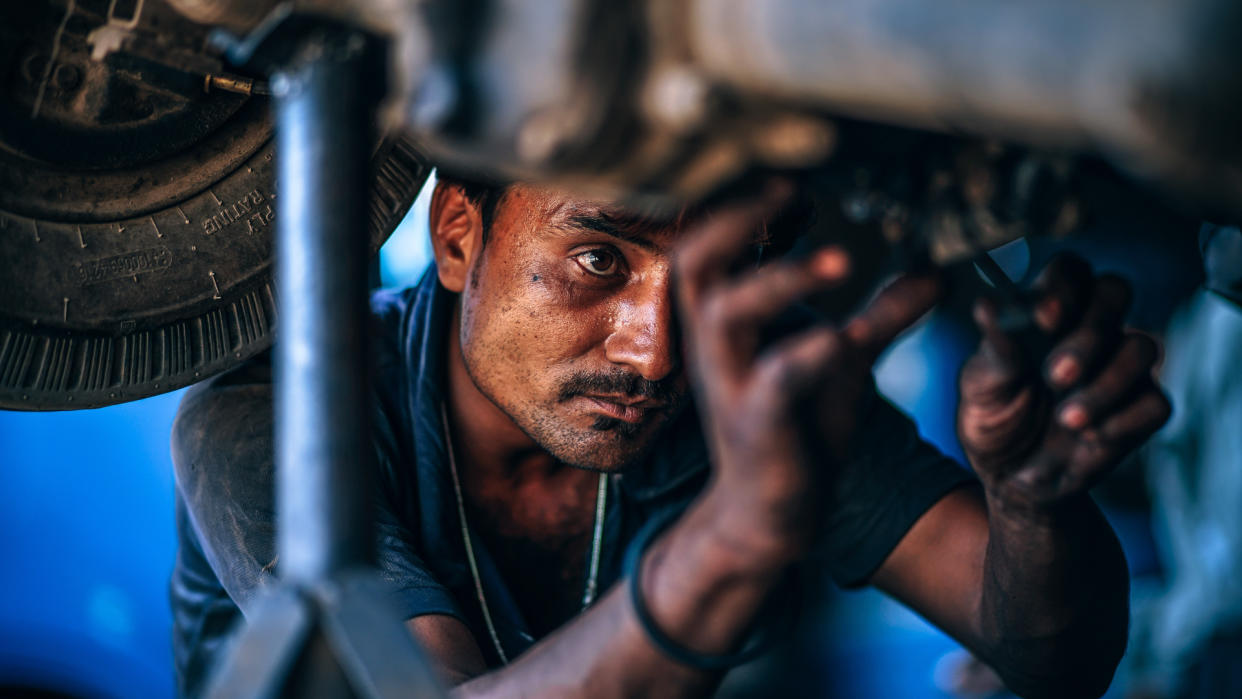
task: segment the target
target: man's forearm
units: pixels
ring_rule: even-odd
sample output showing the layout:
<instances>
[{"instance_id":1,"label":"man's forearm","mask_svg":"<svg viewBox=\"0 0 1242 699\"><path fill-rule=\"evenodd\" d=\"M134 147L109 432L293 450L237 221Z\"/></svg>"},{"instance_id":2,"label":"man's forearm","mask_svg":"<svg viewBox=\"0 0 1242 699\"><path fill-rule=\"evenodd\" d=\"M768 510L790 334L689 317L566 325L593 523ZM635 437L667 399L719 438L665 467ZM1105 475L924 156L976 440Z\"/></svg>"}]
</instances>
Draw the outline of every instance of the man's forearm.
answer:
<instances>
[{"instance_id":1,"label":"man's forearm","mask_svg":"<svg viewBox=\"0 0 1242 699\"><path fill-rule=\"evenodd\" d=\"M1055 511L1041 511L1009 506L995 498L988 497L989 535L980 598L980 634L987 658L1016 693L1023 696L1097 696L1106 689L1125 647L1128 612L1128 575L1125 560L1114 533L1089 497L1081 494L1059 505Z\"/></svg>"},{"instance_id":2,"label":"man's forearm","mask_svg":"<svg viewBox=\"0 0 1242 699\"><path fill-rule=\"evenodd\" d=\"M690 649L709 655L733 651L790 560L790 551L767 542L732 536L737 520L712 490L707 493L662 537L651 546L640 567L642 588L649 610L663 633ZM686 668L665 657L648 640L637 619L623 582L613 587L593 609L549 636L508 666L458 687L460 696L693 696L709 692L719 676Z\"/></svg>"}]
</instances>

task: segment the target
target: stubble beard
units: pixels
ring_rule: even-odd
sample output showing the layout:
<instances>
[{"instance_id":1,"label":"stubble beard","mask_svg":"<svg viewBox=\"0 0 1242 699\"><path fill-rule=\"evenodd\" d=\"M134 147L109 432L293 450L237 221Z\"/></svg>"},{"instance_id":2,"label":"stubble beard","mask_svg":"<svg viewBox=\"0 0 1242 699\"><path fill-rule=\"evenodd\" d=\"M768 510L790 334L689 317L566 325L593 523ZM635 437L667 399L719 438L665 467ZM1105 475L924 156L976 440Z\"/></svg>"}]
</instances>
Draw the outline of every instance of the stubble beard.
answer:
<instances>
[{"instance_id":1,"label":"stubble beard","mask_svg":"<svg viewBox=\"0 0 1242 699\"><path fill-rule=\"evenodd\" d=\"M646 459L665 432L685 407L686 400L683 394L670 388L672 382L650 382L633 375L613 373L578 374L562 382L556 399L548 403L510 405L498 399L477 374L465 351L462 356L466 372L476 389L511 420L529 438L561 463L584 470L607 473L622 472ZM595 416L588 430L571 427L556 409L583 392L591 389L660 398L667 403L657 414L641 422L634 423L606 416Z\"/></svg>"}]
</instances>

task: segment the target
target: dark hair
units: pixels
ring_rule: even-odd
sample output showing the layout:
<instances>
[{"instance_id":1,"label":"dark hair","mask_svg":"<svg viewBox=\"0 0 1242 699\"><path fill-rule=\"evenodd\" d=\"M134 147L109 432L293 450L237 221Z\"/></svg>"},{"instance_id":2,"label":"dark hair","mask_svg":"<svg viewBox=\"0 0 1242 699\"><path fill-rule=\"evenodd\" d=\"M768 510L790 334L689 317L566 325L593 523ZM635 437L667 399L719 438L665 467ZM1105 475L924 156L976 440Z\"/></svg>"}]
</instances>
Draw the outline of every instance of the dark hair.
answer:
<instances>
[{"instance_id":1,"label":"dark hair","mask_svg":"<svg viewBox=\"0 0 1242 699\"><path fill-rule=\"evenodd\" d=\"M765 225L759 245L765 250L764 257L779 256L789 251L817 220L813 200L804 189L799 188L789 202ZM480 210L483 242L487 243L498 206L511 184L475 175L456 171L437 169L437 181L461 189L466 199ZM648 210L638 207L631 216L622 216L631 220L634 228L647 228L653 221L658 224L692 219L703 215L714 206L726 200L719 196L715 202L704 202L685 207L673 212L657 209Z\"/></svg>"},{"instance_id":2,"label":"dark hair","mask_svg":"<svg viewBox=\"0 0 1242 699\"><path fill-rule=\"evenodd\" d=\"M466 199L479 209L481 216L483 241L485 245L490 235L490 228L500 202L509 188L508 184L486 179L482 177L437 169L436 175L437 181L461 189Z\"/></svg>"}]
</instances>

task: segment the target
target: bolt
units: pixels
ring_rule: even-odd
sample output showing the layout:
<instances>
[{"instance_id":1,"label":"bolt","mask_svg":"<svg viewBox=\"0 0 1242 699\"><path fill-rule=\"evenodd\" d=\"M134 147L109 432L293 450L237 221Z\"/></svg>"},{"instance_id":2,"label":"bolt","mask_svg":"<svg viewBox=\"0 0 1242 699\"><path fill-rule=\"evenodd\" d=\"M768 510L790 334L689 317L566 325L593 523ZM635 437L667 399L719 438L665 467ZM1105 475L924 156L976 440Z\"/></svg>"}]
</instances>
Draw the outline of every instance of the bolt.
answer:
<instances>
[{"instance_id":1,"label":"bolt","mask_svg":"<svg viewBox=\"0 0 1242 699\"><path fill-rule=\"evenodd\" d=\"M82 84L82 72L76 65L61 63L54 70L51 77L51 84L56 88L63 91L72 91Z\"/></svg>"}]
</instances>

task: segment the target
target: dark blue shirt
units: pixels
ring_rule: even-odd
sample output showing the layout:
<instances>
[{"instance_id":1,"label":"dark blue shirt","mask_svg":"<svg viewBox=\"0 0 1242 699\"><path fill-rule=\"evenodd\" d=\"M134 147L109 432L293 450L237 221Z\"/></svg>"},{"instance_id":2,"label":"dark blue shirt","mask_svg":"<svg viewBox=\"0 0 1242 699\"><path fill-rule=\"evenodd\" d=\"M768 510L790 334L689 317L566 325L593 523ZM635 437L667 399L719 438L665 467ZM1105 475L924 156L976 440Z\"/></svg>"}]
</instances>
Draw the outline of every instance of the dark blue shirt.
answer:
<instances>
[{"instance_id":1,"label":"dark blue shirt","mask_svg":"<svg viewBox=\"0 0 1242 699\"><path fill-rule=\"evenodd\" d=\"M185 397L174 425L173 458L176 469L179 552L171 583L175 659L181 691L192 695L200 689L230 627L249 611L262 587L274 580L275 546L270 362L264 356L197 386ZM392 586L395 606L404 619L429 613L458 617L471 629L490 663L499 663L490 645L466 557L447 457L440 410L444 395L446 334L456 296L441 287L433 266L416 286L402 291L382 291L372 296L374 373L373 419L378 460L377 551L380 573ZM969 480L971 475L919 438L912 422L884 400L875 399L861 424L855 459L836 466L820 553L817 557L841 586L863 585L921 514L952 488ZM706 446L692 409L668 430L645 463L610 478L599 579L601 591L619 580L624 549L645 522L682 512L704 487L709 468ZM512 659L536 641L482 541L472 533L472 542L489 606L501 644Z\"/></svg>"}]
</instances>

